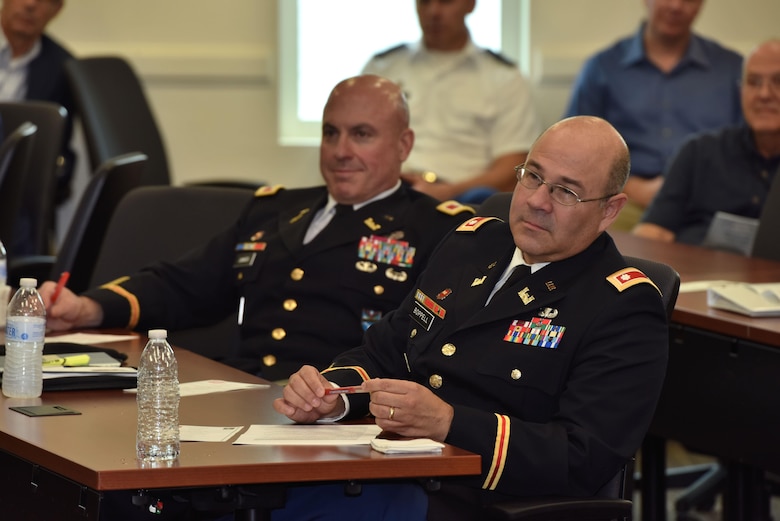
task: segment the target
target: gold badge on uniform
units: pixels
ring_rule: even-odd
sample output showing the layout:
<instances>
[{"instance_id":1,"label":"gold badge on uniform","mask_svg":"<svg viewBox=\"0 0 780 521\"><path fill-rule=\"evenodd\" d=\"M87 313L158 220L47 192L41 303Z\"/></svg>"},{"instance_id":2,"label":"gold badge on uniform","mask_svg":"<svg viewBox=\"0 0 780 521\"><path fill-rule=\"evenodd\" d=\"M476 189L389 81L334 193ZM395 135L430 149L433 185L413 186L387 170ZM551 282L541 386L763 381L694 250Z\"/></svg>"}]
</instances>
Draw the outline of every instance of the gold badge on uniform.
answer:
<instances>
[{"instance_id":1,"label":"gold badge on uniform","mask_svg":"<svg viewBox=\"0 0 780 521\"><path fill-rule=\"evenodd\" d=\"M297 215L290 219L289 224L293 224L299 220L306 214L311 210L309 208L305 208L300 211Z\"/></svg>"},{"instance_id":2,"label":"gold badge on uniform","mask_svg":"<svg viewBox=\"0 0 780 521\"><path fill-rule=\"evenodd\" d=\"M481 285L483 284L487 277L488 276L482 276L481 278L479 277L475 278L471 284L472 287L476 286Z\"/></svg>"},{"instance_id":3,"label":"gold badge on uniform","mask_svg":"<svg viewBox=\"0 0 780 521\"><path fill-rule=\"evenodd\" d=\"M356 268L360 271L368 273L372 273L379 269L377 265L369 261L356 261Z\"/></svg>"},{"instance_id":4,"label":"gold badge on uniform","mask_svg":"<svg viewBox=\"0 0 780 521\"><path fill-rule=\"evenodd\" d=\"M265 232L261 230L256 232L250 237L250 241L258 241L259 239L263 237L264 233Z\"/></svg>"},{"instance_id":5,"label":"gold badge on uniform","mask_svg":"<svg viewBox=\"0 0 780 521\"><path fill-rule=\"evenodd\" d=\"M519 292L518 291L518 295L521 299L525 305L526 305L535 300L535 297L529 293L530 291L528 287L525 287L524 289Z\"/></svg>"},{"instance_id":6,"label":"gold badge on uniform","mask_svg":"<svg viewBox=\"0 0 780 521\"><path fill-rule=\"evenodd\" d=\"M550 318L548 319L556 318L558 315L558 310L554 308L551 308L548 307L541 309L539 313L539 316L543 318Z\"/></svg>"},{"instance_id":7,"label":"gold badge on uniform","mask_svg":"<svg viewBox=\"0 0 780 521\"><path fill-rule=\"evenodd\" d=\"M395 270L391 268L386 268L385 275L388 279L400 282L404 282L408 279L408 275L406 271L399 270Z\"/></svg>"},{"instance_id":8,"label":"gold badge on uniform","mask_svg":"<svg viewBox=\"0 0 780 521\"><path fill-rule=\"evenodd\" d=\"M365 225L373 231L378 231L381 227L381 225L377 224L373 219L371 216L363 221Z\"/></svg>"}]
</instances>

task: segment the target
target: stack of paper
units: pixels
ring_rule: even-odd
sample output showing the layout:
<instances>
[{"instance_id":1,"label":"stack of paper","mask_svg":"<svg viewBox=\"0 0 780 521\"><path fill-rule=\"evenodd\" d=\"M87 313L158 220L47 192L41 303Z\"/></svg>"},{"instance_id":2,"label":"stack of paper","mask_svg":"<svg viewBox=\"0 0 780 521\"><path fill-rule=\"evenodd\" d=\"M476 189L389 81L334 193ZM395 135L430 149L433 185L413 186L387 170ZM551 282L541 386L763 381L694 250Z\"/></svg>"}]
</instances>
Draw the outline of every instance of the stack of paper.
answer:
<instances>
[{"instance_id":1,"label":"stack of paper","mask_svg":"<svg viewBox=\"0 0 780 521\"><path fill-rule=\"evenodd\" d=\"M734 283L726 285L708 288L708 305L715 308L722 309L754 317L767 317L780 316L780 283Z\"/></svg>"},{"instance_id":2,"label":"stack of paper","mask_svg":"<svg viewBox=\"0 0 780 521\"><path fill-rule=\"evenodd\" d=\"M426 438L396 440L375 438L371 440L371 445L373 449L383 453L390 454L425 453L440 453L444 447L442 443Z\"/></svg>"}]
</instances>

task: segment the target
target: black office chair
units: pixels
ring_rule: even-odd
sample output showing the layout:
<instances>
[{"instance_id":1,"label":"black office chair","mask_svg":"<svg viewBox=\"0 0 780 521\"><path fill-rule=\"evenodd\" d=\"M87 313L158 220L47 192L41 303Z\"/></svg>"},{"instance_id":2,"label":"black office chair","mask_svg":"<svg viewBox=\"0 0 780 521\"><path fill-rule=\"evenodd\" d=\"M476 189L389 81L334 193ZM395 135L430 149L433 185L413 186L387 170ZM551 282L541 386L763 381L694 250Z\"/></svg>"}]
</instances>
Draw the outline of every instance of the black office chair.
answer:
<instances>
[{"instance_id":1,"label":"black office chair","mask_svg":"<svg viewBox=\"0 0 780 521\"><path fill-rule=\"evenodd\" d=\"M21 277L34 277L40 280L56 280L62 272L70 272L68 286L73 292L79 293L87 289L110 220L121 199L132 190L140 186L143 169L146 161L146 155L137 152L119 156L102 164L90 179L81 197L61 246L56 256L31 256L22 259L9 268L9 280L13 286Z\"/></svg>"},{"instance_id":2,"label":"black office chair","mask_svg":"<svg viewBox=\"0 0 780 521\"><path fill-rule=\"evenodd\" d=\"M22 193L30 159L34 145L33 140L38 127L28 121L18 126L5 138L0 146L0 238L8 251L10 266L17 254L12 246L15 242L17 228L16 224L23 201Z\"/></svg>"},{"instance_id":3,"label":"black office chair","mask_svg":"<svg viewBox=\"0 0 780 521\"><path fill-rule=\"evenodd\" d=\"M761 214L752 249L751 256L780 261L780 241L777 240L777 231L780 226L780 176L776 175L772 184Z\"/></svg>"},{"instance_id":4,"label":"black office chair","mask_svg":"<svg viewBox=\"0 0 780 521\"><path fill-rule=\"evenodd\" d=\"M71 60L66 65L65 69L81 118L91 164L93 168L112 157L134 151L140 151L148 155L148 162L142 185L170 185L172 177L163 136L146 95L141 79L127 60L118 56L95 56ZM214 179L187 183L191 185L255 189L264 183L245 180Z\"/></svg>"},{"instance_id":5,"label":"black office chair","mask_svg":"<svg viewBox=\"0 0 780 521\"><path fill-rule=\"evenodd\" d=\"M131 273L152 262L161 260L172 261L188 251L201 245L215 234L231 226L253 196L253 191L235 188L143 186L129 193L118 205L108 227L89 285L93 287ZM174 344L216 359L238 343L237 316L233 315L216 325L185 330L169 330L169 338Z\"/></svg>"},{"instance_id":6,"label":"black office chair","mask_svg":"<svg viewBox=\"0 0 780 521\"><path fill-rule=\"evenodd\" d=\"M52 253L55 221L55 196L57 180L64 161L62 152L67 124L67 111L61 106L55 103L40 101L21 101L17 102L0 102L0 116L6 128L16 128L26 122L31 122L38 128L32 141L33 147L21 191L22 205L16 227L25 235L16 237L17 244L5 244L17 255L35 255Z\"/></svg>"},{"instance_id":7,"label":"black office chair","mask_svg":"<svg viewBox=\"0 0 780 521\"><path fill-rule=\"evenodd\" d=\"M633 475L633 462L629 462L606 484L592 497L584 498L573 498L561 497L521 499L497 503L489 508L491 519L519 521L545 520L568 521L630 519L632 515ZM639 269L653 281L660 290L668 317L670 317L675 305L679 290L680 280L679 274L668 265L646 259L624 256L627 264ZM481 204L477 210L477 215L486 216L495 216L507 221L512 193L505 192L492 195Z\"/></svg>"},{"instance_id":8,"label":"black office chair","mask_svg":"<svg viewBox=\"0 0 780 521\"><path fill-rule=\"evenodd\" d=\"M74 59L66 62L65 69L84 132L86 146L93 171L104 162L119 155L139 151L147 155L148 159L142 181L143 185L171 185L168 160L162 136L140 80L128 62L122 58L105 56Z\"/></svg>"}]
</instances>

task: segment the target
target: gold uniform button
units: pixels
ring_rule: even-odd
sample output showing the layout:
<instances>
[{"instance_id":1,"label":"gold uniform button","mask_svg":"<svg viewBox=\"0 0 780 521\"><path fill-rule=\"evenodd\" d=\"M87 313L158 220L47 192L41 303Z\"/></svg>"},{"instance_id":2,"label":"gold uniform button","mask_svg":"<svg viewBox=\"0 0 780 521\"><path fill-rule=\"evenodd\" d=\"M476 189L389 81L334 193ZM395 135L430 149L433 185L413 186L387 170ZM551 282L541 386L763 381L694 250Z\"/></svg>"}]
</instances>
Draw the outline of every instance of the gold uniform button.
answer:
<instances>
[{"instance_id":1,"label":"gold uniform button","mask_svg":"<svg viewBox=\"0 0 780 521\"><path fill-rule=\"evenodd\" d=\"M237 276L237 278L239 281L243 279L243 272L239 272Z\"/></svg>"},{"instance_id":2,"label":"gold uniform button","mask_svg":"<svg viewBox=\"0 0 780 521\"><path fill-rule=\"evenodd\" d=\"M447 343L442 346L441 351L444 356L452 356L456 351L456 346L453 346L455 345L451 343Z\"/></svg>"},{"instance_id":3,"label":"gold uniform button","mask_svg":"<svg viewBox=\"0 0 780 521\"><path fill-rule=\"evenodd\" d=\"M288 299L283 302L283 308L288 311L292 311L296 309L298 305L296 300L292 299Z\"/></svg>"},{"instance_id":4,"label":"gold uniform button","mask_svg":"<svg viewBox=\"0 0 780 521\"><path fill-rule=\"evenodd\" d=\"M286 335L286 331L282 328L276 328L271 333L272 337L276 340L282 340Z\"/></svg>"},{"instance_id":5,"label":"gold uniform button","mask_svg":"<svg viewBox=\"0 0 780 521\"><path fill-rule=\"evenodd\" d=\"M293 269L290 275L291 279L295 281L299 281L303 278L304 274L303 270L299 268L294 268L296 269Z\"/></svg>"},{"instance_id":6,"label":"gold uniform button","mask_svg":"<svg viewBox=\"0 0 780 521\"><path fill-rule=\"evenodd\" d=\"M510 376L513 380L518 380L522 377L522 373L518 368L517 370L516 368L511 371Z\"/></svg>"},{"instance_id":7,"label":"gold uniform button","mask_svg":"<svg viewBox=\"0 0 780 521\"><path fill-rule=\"evenodd\" d=\"M439 389L442 385L443 384L443 380L441 376L437 374L436 374L429 376L429 383L431 387L435 389Z\"/></svg>"},{"instance_id":8,"label":"gold uniform button","mask_svg":"<svg viewBox=\"0 0 780 521\"><path fill-rule=\"evenodd\" d=\"M380 285L377 285L373 287L375 295L380 295L384 293L385 289L384 287Z\"/></svg>"},{"instance_id":9,"label":"gold uniform button","mask_svg":"<svg viewBox=\"0 0 780 521\"><path fill-rule=\"evenodd\" d=\"M417 334L417 329L415 328L411 330L410 334L410 338L414 338Z\"/></svg>"},{"instance_id":10,"label":"gold uniform button","mask_svg":"<svg viewBox=\"0 0 780 521\"><path fill-rule=\"evenodd\" d=\"M272 354L268 354L263 357L263 363L266 367L270 367L275 365L277 361L276 357Z\"/></svg>"}]
</instances>

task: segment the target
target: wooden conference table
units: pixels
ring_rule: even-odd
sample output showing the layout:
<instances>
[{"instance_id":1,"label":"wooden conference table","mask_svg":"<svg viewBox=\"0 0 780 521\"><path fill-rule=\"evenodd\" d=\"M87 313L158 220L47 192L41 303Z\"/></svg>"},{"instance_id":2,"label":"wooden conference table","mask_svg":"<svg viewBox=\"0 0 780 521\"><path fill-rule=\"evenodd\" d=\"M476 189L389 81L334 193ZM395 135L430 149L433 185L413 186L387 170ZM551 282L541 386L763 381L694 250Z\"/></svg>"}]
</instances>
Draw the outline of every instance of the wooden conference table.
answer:
<instances>
[{"instance_id":1,"label":"wooden conference table","mask_svg":"<svg viewBox=\"0 0 780 521\"><path fill-rule=\"evenodd\" d=\"M0 399L0 509L3 519L60 520L93 520L99 518L101 495L105 491L276 484L321 481L345 482L400 478L436 478L446 476L479 474L480 456L448 445L440 455L383 455L365 446L330 447L234 445L230 443L182 442L180 458L170 467L142 468L135 457L136 406L135 395L116 390L45 392L39 399ZM290 423L272 409L271 401L281 393L281 387L272 384L270 388L183 397L180 403L180 423L187 425L239 426ZM245 382L266 383L260 379L185 350L176 349L181 382L215 379ZM81 412L79 416L29 417L10 410L9 405L63 405ZM141 337L134 340L103 345L128 353L128 365L135 366L146 339Z\"/></svg>"},{"instance_id":2,"label":"wooden conference table","mask_svg":"<svg viewBox=\"0 0 780 521\"><path fill-rule=\"evenodd\" d=\"M674 439L697 451L715 455L727 465L728 477L723 508L724 519L731 521L751 521L764 519L767 503L764 491L764 471L780 472L780 334L780 318L755 318L707 307L705 291L679 294L672 318L670 337L670 358L664 387L648 438L643 446L642 509L644 521L662 521L666 514L664 469L665 463L664 439ZM680 272L682 283L706 280L725 280L749 282L780 282L780 263L687 245L659 243L620 232L612 232L621 253L666 263Z\"/></svg>"}]
</instances>

